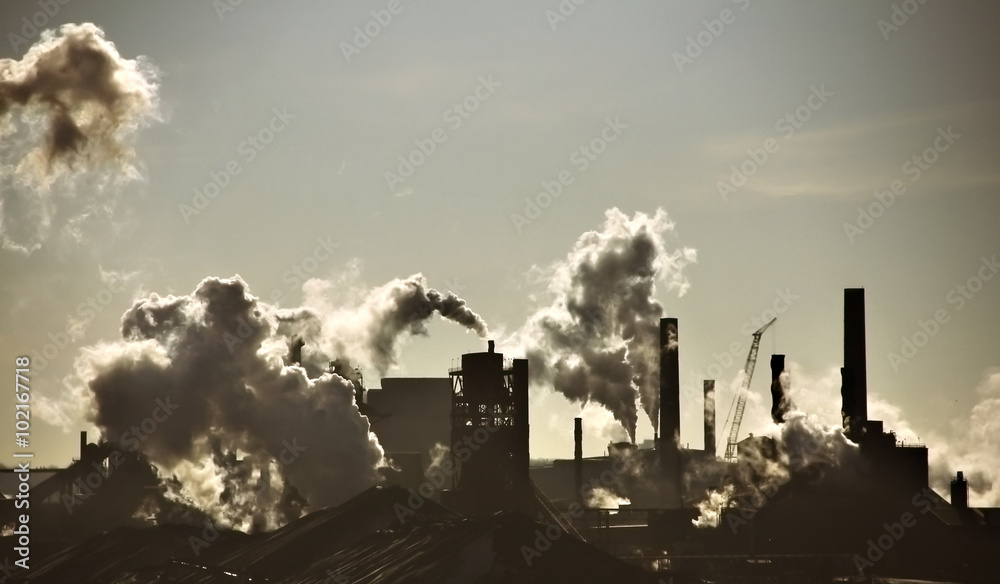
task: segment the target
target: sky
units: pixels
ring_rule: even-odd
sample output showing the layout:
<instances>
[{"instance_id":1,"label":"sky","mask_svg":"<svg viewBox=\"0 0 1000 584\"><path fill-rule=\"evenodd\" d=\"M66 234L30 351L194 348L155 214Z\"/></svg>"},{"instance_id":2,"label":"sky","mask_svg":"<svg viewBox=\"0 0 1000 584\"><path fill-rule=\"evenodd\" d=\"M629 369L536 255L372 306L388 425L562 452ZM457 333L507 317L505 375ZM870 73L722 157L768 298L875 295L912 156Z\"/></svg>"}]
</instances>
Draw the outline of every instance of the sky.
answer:
<instances>
[{"instance_id":1,"label":"sky","mask_svg":"<svg viewBox=\"0 0 1000 584\"><path fill-rule=\"evenodd\" d=\"M786 354L800 405L833 425L838 421L844 287L866 288L870 414L939 454L1000 445L974 444L973 419L1000 402L996 332L1000 327L998 154L1000 150L1000 42L993 30L1000 6L968 1L834 3L748 0L661 2L459 2L455 1L281 2L219 0L211 2L7 2L0 5L0 59L21 60L43 29L93 22L122 55L155 73L156 107L130 136L133 173L119 185L84 178L74 185L27 251L18 245L12 205L5 197L5 233L15 242L0 251L0 355L32 355L31 390L36 398L32 431L38 464L65 465L77 454L76 431L93 428L83 414L65 408L81 350L120 338L121 316L139 297L190 294L205 277L241 275L254 294L288 308L302 304L304 276L355 290L422 273L429 286L461 296L502 341L545 303L546 285L536 269L565 259L583 233L601 229L608 208L630 215L664 209L673 225L666 237L670 249L696 249L696 261L684 267L684 293L661 282L654 296L679 323L683 442L701 448L701 378L717 377L721 425L757 324L775 314L779 320L765 335L741 436L764 429L769 421L767 354ZM463 352L486 350L482 338L437 318L424 335L405 339L399 362L385 376L442 377ZM572 452L572 420L582 409L544 386L532 386L531 447L533 457L569 457ZM585 455L596 456L620 433L601 407L585 407ZM25 135L7 131L0 140L7 192L13 192L9 152ZM652 427L640 417L637 439L652 439ZM7 392L0 405L12 413L14 400Z\"/></svg>"}]
</instances>

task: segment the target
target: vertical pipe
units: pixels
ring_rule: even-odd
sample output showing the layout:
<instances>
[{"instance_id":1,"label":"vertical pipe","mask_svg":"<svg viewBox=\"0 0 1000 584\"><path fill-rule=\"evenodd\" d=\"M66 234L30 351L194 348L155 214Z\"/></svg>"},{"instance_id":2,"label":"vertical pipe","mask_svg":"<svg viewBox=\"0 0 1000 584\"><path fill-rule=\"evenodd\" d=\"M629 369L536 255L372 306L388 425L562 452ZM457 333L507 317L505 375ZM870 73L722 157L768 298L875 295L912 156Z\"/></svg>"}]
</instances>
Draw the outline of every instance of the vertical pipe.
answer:
<instances>
[{"instance_id":1,"label":"vertical pipe","mask_svg":"<svg viewBox=\"0 0 1000 584\"><path fill-rule=\"evenodd\" d=\"M680 387L679 380L679 365L678 320L674 318L663 318L660 323L660 400L659 421L660 451L659 458L661 473L661 504L666 508L681 508L681 464L679 448L679 427L680 423L679 400Z\"/></svg>"},{"instance_id":2,"label":"vertical pipe","mask_svg":"<svg viewBox=\"0 0 1000 584\"><path fill-rule=\"evenodd\" d=\"M79 455L81 461L83 459L87 444L87 431L80 431L79 448Z\"/></svg>"},{"instance_id":3,"label":"vertical pipe","mask_svg":"<svg viewBox=\"0 0 1000 584\"><path fill-rule=\"evenodd\" d=\"M867 419L867 378L865 322L865 294L863 288L844 289L844 360L842 396L844 401L843 412L849 437L855 440L860 438Z\"/></svg>"},{"instance_id":4,"label":"vertical pipe","mask_svg":"<svg viewBox=\"0 0 1000 584\"><path fill-rule=\"evenodd\" d=\"M704 388L704 449L706 453L710 453L714 458L716 451L717 445L715 433L715 380L704 380L703 384Z\"/></svg>"},{"instance_id":5,"label":"vertical pipe","mask_svg":"<svg viewBox=\"0 0 1000 584\"><path fill-rule=\"evenodd\" d=\"M577 502L581 502L583 497L582 490L583 485L582 452L582 440L583 436L582 427L582 418L578 417L574 419L574 491Z\"/></svg>"},{"instance_id":6,"label":"vertical pipe","mask_svg":"<svg viewBox=\"0 0 1000 584\"><path fill-rule=\"evenodd\" d=\"M781 384L780 377L785 368L785 355L773 354L770 361L771 375L771 386L772 406L771 411L772 421L779 424L784 422L784 417L787 412L787 400L784 393L784 389Z\"/></svg>"}]
</instances>

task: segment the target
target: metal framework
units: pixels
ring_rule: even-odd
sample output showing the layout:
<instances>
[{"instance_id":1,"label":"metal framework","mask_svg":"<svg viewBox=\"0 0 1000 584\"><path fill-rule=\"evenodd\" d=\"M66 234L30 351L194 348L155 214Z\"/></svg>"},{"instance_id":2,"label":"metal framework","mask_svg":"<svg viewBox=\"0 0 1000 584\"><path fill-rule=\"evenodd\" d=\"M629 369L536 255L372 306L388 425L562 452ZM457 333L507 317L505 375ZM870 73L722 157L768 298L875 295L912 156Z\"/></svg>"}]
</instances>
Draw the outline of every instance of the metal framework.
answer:
<instances>
[{"instance_id":1,"label":"metal framework","mask_svg":"<svg viewBox=\"0 0 1000 584\"><path fill-rule=\"evenodd\" d=\"M737 439L745 408L746 401L757 358L760 340L764 332L776 321L776 317L753 333L753 342L745 365L743 379L739 390L734 398L735 412L728 439L725 455L725 460L729 462L735 462L737 457ZM732 405L729 413L734 411ZM729 415L727 414L727 425L729 421Z\"/></svg>"}]
</instances>

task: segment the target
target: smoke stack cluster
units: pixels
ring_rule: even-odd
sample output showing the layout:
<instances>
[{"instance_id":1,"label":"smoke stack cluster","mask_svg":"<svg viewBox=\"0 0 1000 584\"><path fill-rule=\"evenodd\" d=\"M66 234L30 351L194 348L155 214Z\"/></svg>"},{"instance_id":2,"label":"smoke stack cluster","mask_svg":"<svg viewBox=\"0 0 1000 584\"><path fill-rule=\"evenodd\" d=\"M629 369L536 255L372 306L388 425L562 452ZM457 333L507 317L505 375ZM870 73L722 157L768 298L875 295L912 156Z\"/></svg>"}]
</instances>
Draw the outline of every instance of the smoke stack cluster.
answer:
<instances>
[{"instance_id":1,"label":"smoke stack cluster","mask_svg":"<svg viewBox=\"0 0 1000 584\"><path fill-rule=\"evenodd\" d=\"M656 374L660 351L658 322L664 309L656 299L656 283L666 281L669 288L683 295L688 285L682 273L684 266L697 260L695 250L685 248L668 251L664 236L674 228L664 211L659 209L653 216L642 213L629 217L617 209L609 209L602 230L583 233L566 259L542 271L547 281L551 303L538 309L508 344L522 347L529 360L532 379L536 384L550 385L573 402L596 402L608 409L626 430L633 442L638 417L637 398L656 432L659 424L659 391Z\"/></svg>"},{"instance_id":2,"label":"smoke stack cluster","mask_svg":"<svg viewBox=\"0 0 1000 584\"><path fill-rule=\"evenodd\" d=\"M52 230L93 213L96 207L111 208L114 201L105 197L97 199L107 186L139 178L130 142L137 130L158 119L157 74L145 59L125 60L97 26L89 23L63 25L58 32L45 31L20 61L0 58L0 139L5 147L0 152L0 234L4 247L30 252L39 247ZM87 175L95 181L80 191L86 196L75 197L75 183ZM57 193L49 196L55 182L61 179Z\"/></svg>"},{"instance_id":3,"label":"smoke stack cluster","mask_svg":"<svg viewBox=\"0 0 1000 584\"><path fill-rule=\"evenodd\" d=\"M867 385L865 319L865 296L864 289L844 289L844 365L842 369L842 410L843 426L848 437L856 442L861 439L867 419Z\"/></svg>"}]
</instances>

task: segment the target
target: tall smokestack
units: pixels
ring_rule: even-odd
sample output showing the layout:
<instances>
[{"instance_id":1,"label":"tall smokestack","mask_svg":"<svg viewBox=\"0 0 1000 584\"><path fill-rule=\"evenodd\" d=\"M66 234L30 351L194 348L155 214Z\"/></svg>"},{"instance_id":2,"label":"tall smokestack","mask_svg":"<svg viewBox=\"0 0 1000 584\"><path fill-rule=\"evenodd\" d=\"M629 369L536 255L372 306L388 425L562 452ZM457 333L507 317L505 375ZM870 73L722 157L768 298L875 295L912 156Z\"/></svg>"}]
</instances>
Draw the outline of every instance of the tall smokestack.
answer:
<instances>
[{"instance_id":1,"label":"tall smokestack","mask_svg":"<svg viewBox=\"0 0 1000 584\"><path fill-rule=\"evenodd\" d=\"M583 486L582 467L582 440L583 436L582 427L582 418L576 417L574 421L574 491L577 502L581 502L583 497L581 491Z\"/></svg>"},{"instance_id":2,"label":"tall smokestack","mask_svg":"<svg viewBox=\"0 0 1000 584\"><path fill-rule=\"evenodd\" d=\"M968 482L964 477L962 471L957 471L957 478L951 482L951 503L954 508L959 509L964 509L968 508Z\"/></svg>"},{"instance_id":3,"label":"tall smokestack","mask_svg":"<svg viewBox=\"0 0 1000 584\"><path fill-rule=\"evenodd\" d=\"M781 375L785 368L785 355L772 354L770 364L772 374L771 381L771 387L772 403L771 414L773 422L777 424L783 423L785 415L788 409L788 403L781 382Z\"/></svg>"},{"instance_id":4,"label":"tall smokestack","mask_svg":"<svg viewBox=\"0 0 1000 584\"><path fill-rule=\"evenodd\" d=\"M714 456L716 452L715 419L715 380L704 380L704 450L710 453Z\"/></svg>"},{"instance_id":5,"label":"tall smokestack","mask_svg":"<svg viewBox=\"0 0 1000 584\"><path fill-rule=\"evenodd\" d=\"M867 385L865 319L865 301L864 288L844 289L844 366L842 370L842 412L844 427L849 438L855 441L860 440L867 417Z\"/></svg>"},{"instance_id":6,"label":"tall smokestack","mask_svg":"<svg viewBox=\"0 0 1000 584\"><path fill-rule=\"evenodd\" d=\"M661 472L661 504L666 508L681 508L681 462L679 450L679 430L680 422L679 399L680 390L679 369L678 320L674 318L663 318L660 322L660 388L659 431L660 438L658 447Z\"/></svg>"},{"instance_id":7,"label":"tall smokestack","mask_svg":"<svg viewBox=\"0 0 1000 584\"><path fill-rule=\"evenodd\" d=\"M87 439L87 431L80 431L79 450L79 456L81 461L84 457L84 453L88 442Z\"/></svg>"}]
</instances>

